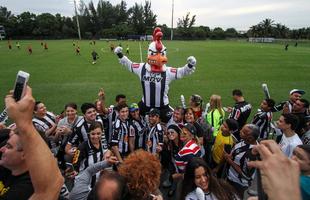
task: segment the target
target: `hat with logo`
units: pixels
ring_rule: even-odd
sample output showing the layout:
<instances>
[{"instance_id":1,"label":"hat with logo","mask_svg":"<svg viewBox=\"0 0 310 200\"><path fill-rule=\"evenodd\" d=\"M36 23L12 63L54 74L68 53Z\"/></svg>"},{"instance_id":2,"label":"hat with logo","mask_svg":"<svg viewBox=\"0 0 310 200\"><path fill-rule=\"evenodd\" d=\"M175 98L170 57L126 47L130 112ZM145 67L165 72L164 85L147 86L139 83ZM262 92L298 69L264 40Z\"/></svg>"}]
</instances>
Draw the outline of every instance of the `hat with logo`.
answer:
<instances>
[{"instance_id":1,"label":"hat with logo","mask_svg":"<svg viewBox=\"0 0 310 200\"><path fill-rule=\"evenodd\" d=\"M139 107L137 103L132 103L129 108L129 111L132 112L140 109L139 108Z\"/></svg>"}]
</instances>

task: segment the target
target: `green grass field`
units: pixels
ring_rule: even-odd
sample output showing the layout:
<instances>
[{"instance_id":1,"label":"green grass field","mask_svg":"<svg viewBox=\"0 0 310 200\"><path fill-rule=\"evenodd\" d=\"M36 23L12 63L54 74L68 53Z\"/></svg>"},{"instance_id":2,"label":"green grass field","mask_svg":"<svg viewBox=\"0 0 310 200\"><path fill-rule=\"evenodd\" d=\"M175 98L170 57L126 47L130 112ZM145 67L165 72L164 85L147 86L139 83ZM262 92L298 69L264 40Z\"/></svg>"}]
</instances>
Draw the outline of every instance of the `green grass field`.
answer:
<instances>
[{"instance_id":1,"label":"green grass field","mask_svg":"<svg viewBox=\"0 0 310 200\"><path fill-rule=\"evenodd\" d=\"M310 99L310 43L299 44L297 48L290 44L289 51L284 51L284 44L254 44L240 41L163 41L168 50L168 66L180 67L184 65L188 56L193 55L197 60L197 67L195 73L180 80L175 81L170 84L170 95L171 106L180 105L180 95L184 94L186 98L195 93L200 94L206 102L213 93L221 95L225 106L234 105L231 96L231 91L236 88L240 88L244 92L245 98L257 109L264 96L261 87L261 83L267 83L272 97L277 102L288 99L288 92L294 88L300 88L306 90L305 98ZM0 96L2 100L13 86L17 71L22 70L31 73L30 82L35 98L44 102L49 110L58 114L66 103L73 101L80 105L84 102L90 102L95 101L99 87L104 87L107 98L107 104L114 104L114 98L116 94L123 93L127 95L129 103L138 102L141 98L142 91L138 77L125 69L118 63L118 59L110 51L108 41L97 41L95 46L89 44L89 41L80 41L81 56L76 55L71 40L48 41L49 51L44 51L38 39L31 41L20 41L21 50L17 49L13 40L13 50L8 50L7 41L0 41ZM123 47L130 46L130 60L140 62L139 42L131 41L122 41ZM91 64L91 50L95 48L100 57L96 65ZM142 44L142 59L146 60L147 41ZM29 56L26 49L28 44L32 44L33 54ZM0 103L0 109L4 108L3 100ZM112 42L117 45L119 41Z\"/></svg>"}]
</instances>

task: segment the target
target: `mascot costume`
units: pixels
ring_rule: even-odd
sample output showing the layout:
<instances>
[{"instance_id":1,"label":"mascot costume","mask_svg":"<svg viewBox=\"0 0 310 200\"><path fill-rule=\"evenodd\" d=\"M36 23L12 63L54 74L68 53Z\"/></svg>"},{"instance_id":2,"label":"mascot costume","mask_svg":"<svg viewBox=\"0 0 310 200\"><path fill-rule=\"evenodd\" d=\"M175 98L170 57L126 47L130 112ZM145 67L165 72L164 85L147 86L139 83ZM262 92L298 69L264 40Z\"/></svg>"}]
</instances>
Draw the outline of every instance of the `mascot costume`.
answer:
<instances>
[{"instance_id":1,"label":"mascot costume","mask_svg":"<svg viewBox=\"0 0 310 200\"><path fill-rule=\"evenodd\" d=\"M187 58L187 63L184 67L176 68L166 66L167 60L167 56L166 58L167 51L161 40L163 35L160 28L156 27L153 33L153 42L151 42L149 46L148 51L147 63L135 63L122 54L122 47L116 47L114 52L118 57L120 63L124 66L130 71L138 75L141 82L143 93L142 99L139 103L139 106L141 115L144 115L148 112L153 108L156 108L160 110L160 117L162 121L166 123L170 119L172 112L171 108L169 106L169 100L168 96L169 86L170 82L176 79L179 79L194 72L196 63L196 59L192 56Z\"/></svg>"}]
</instances>

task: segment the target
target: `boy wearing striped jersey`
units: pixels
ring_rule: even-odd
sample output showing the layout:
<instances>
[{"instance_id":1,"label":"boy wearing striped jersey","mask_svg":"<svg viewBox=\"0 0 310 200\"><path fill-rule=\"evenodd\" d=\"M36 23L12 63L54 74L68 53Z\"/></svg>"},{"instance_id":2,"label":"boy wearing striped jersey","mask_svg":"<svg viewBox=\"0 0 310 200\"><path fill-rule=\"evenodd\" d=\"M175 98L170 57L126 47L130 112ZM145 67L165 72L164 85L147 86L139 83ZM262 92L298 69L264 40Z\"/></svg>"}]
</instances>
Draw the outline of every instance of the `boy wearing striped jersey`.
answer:
<instances>
[{"instance_id":1,"label":"boy wearing striped jersey","mask_svg":"<svg viewBox=\"0 0 310 200\"><path fill-rule=\"evenodd\" d=\"M230 154L224 151L224 157L226 161L229 166L228 171L228 175L227 177L230 184L234 187L241 199L243 199L243 195L244 191L248 188L249 184L254 177L255 173L255 168L248 168L248 161L256 159L256 156L252 154L252 148L259 143L257 143L257 139L260 133L259 129L256 125L252 124L247 124L243 126L240 132L241 142L237 143L233 148Z\"/></svg>"},{"instance_id":2,"label":"boy wearing striped jersey","mask_svg":"<svg viewBox=\"0 0 310 200\"><path fill-rule=\"evenodd\" d=\"M162 126L160 123L160 111L157 109L153 108L149 113L149 130L147 134L146 147L146 151L147 151L153 154L158 154L162 151L163 141L163 137L164 131Z\"/></svg>"},{"instance_id":3,"label":"boy wearing striped jersey","mask_svg":"<svg viewBox=\"0 0 310 200\"><path fill-rule=\"evenodd\" d=\"M255 115L252 121L252 124L254 124L258 126L260 130L260 134L259 138L262 139L267 139L268 135L268 134L270 131L270 125L273 116L271 111L273 108L275 104L275 101L272 99L265 99L261 102L260 106L260 110L259 108L258 111Z\"/></svg>"},{"instance_id":4,"label":"boy wearing striped jersey","mask_svg":"<svg viewBox=\"0 0 310 200\"><path fill-rule=\"evenodd\" d=\"M127 155L131 152L129 151L134 149L135 148L130 145L134 143L133 142L129 142L129 140L134 140L134 137L133 132L130 131L129 121L128 118L129 114L128 105L126 104L122 104L118 105L117 110L119 114L114 123L112 129L112 134L111 141L112 151L116 157L117 157L120 162L123 162L123 158L127 156Z\"/></svg>"},{"instance_id":5,"label":"boy wearing striped jersey","mask_svg":"<svg viewBox=\"0 0 310 200\"><path fill-rule=\"evenodd\" d=\"M131 145L134 146L135 149L140 149L138 148L146 149L146 142L145 144L147 134L148 126L144 117L140 115L139 108L137 104L136 103L132 103L130 106L129 110L130 112L130 131L133 131L134 133L134 144Z\"/></svg>"}]
</instances>

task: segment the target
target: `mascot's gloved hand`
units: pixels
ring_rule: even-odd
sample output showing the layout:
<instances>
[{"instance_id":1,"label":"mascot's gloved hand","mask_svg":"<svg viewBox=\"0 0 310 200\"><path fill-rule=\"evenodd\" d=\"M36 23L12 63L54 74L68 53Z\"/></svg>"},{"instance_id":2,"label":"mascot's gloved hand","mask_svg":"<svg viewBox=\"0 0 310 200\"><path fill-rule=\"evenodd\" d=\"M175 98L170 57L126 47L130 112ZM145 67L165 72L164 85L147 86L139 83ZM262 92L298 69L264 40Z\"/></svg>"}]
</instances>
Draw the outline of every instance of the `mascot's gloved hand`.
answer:
<instances>
[{"instance_id":1,"label":"mascot's gloved hand","mask_svg":"<svg viewBox=\"0 0 310 200\"><path fill-rule=\"evenodd\" d=\"M194 56L191 56L187 58L188 67L191 68L195 66L196 64L196 60Z\"/></svg>"},{"instance_id":2,"label":"mascot's gloved hand","mask_svg":"<svg viewBox=\"0 0 310 200\"><path fill-rule=\"evenodd\" d=\"M114 49L114 53L121 59L123 57L123 53L122 52L123 48L119 46Z\"/></svg>"}]
</instances>

